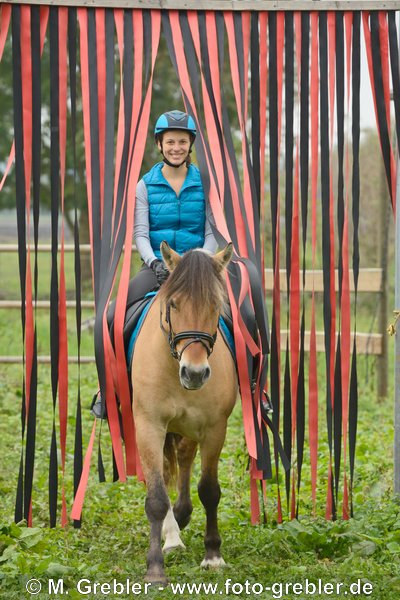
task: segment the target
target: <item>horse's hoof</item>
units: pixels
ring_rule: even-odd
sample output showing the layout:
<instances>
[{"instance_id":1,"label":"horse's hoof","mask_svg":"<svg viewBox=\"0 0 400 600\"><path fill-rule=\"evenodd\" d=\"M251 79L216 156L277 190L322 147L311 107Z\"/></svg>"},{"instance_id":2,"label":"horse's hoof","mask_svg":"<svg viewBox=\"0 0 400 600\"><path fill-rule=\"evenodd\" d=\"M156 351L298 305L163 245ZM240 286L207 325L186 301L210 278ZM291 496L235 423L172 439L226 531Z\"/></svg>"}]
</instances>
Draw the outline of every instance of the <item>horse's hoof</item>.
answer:
<instances>
[{"instance_id":1,"label":"horse's hoof","mask_svg":"<svg viewBox=\"0 0 400 600\"><path fill-rule=\"evenodd\" d=\"M181 531L183 529L190 523L191 519L191 514L190 514L179 517L181 516L176 517L177 522Z\"/></svg>"},{"instance_id":2,"label":"horse's hoof","mask_svg":"<svg viewBox=\"0 0 400 600\"><path fill-rule=\"evenodd\" d=\"M145 583L149 583L153 586L157 586L161 588L167 587L169 583L168 580L164 574L156 573L152 574L148 572L144 578Z\"/></svg>"},{"instance_id":3,"label":"horse's hoof","mask_svg":"<svg viewBox=\"0 0 400 600\"><path fill-rule=\"evenodd\" d=\"M176 520L179 526L180 530L184 529L189 523L191 519L191 515L193 511L193 507L191 502L176 502L173 508L173 512Z\"/></svg>"},{"instance_id":4,"label":"horse's hoof","mask_svg":"<svg viewBox=\"0 0 400 600\"><path fill-rule=\"evenodd\" d=\"M201 567L206 568L216 569L221 568L226 566L224 559L220 556L218 557L217 556L210 558L206 558L202 561L201 566Z\"/></svg>"},{"instance_id":5,"label":"horse's hoof","mask_svg":"<svg viewBox=\"0 0 400 600\"><path fill-rule=\"evenodd\" d=\"M176 549L186 549L186 547L183 542L180 539L179 541L175 541L170 543L165 542L163 547L163 551L166 555Z\"/></svg>"}]
</instances>

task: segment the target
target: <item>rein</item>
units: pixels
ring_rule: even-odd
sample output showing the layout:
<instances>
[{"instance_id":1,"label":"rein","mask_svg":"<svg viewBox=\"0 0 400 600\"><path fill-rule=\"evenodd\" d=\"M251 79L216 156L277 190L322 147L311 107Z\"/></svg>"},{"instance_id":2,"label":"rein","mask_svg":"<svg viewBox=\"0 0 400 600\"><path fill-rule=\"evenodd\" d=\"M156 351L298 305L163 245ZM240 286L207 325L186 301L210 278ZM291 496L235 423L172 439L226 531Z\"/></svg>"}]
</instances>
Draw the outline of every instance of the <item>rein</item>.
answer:
<instances>
[{"instance_id":1,"label":"rein","mask_svg":"<svg viewBox=\"0 0 400 600\"><path fill-rule=\"evenodd\" d=\"M166 303L166 310L165 321L168 326L168 332L164 327L162 321L162 307L160 310L160 327L167 339L172 356L179 361L181 360L183 352L192 344L197 343L201 343L207 352L207 357L209 357L213 351L217 336L217 331L212 335L203 331L191 330L185 331L175 334L173 331L170 316L170 303ZM176 346L181 340L189 340L183 347L180 352L177 351Z\"/></svg>"}]
</instances>

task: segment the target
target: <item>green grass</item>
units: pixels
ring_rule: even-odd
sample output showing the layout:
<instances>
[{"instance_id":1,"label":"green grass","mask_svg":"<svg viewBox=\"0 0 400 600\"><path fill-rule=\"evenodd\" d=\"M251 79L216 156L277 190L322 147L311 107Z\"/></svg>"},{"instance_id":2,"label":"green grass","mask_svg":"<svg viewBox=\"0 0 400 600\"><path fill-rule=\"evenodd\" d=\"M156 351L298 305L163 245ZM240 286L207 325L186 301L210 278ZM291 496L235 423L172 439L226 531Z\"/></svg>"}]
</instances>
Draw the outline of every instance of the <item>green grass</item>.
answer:
<instances>
[{"instance_id":1,"label":"green grass","mask_svg":"<svg viewBox=\"0 0 400 600\"><path fill-rule=\"evenodd\" d=\"M324 354L318 357L320 418L320 441L318 455L317 515L312 517L311 487L307 444L299 504L299 521L290 521L284 500L284 524L277 524L276 483L267 483L266 523L256 527L250 526L249 483L241 411L239 404L230 420L227 439L221 458L220 477L223 494L219 512L223 554L228 566L221 572L203 571L199 566L203 556L204 512L195 492L200 467L196 464L193 480L194 513L191 524L182 534L187 550L166 556L166 571L171 582L218 584L217 594L180 594L180 598L249 597L238 585L258 583L275 588L258 596L265 599L350 598L351 594L319 594L308 595L296 593L295 583L317 582L350 585L373 585L371 597L375 600L395 600L400 588L400 506L393 498L393 412L391 399L377 403L375 387L375 358L358 357L360 407L354 492L355 519L327 522L324 517L328 463L324 399ZM82 527L79 531L72 527L48 529L48 469L53 410L49 366L39 365L38 408L33 503L33 528L29 529L23 523L13 524L15 496L21 450L21 432L22 366L0 366L0 600L28 598L25 586L28 579L37 578L43 583L43 591L36 596L41 599L60 597L46 593L48 579L63 578L69 598L132 598L136 595L79 594L75 586L82 577L100 583L115 580L142 583L148 542L148 526L144 510L145 488L133 478L126 483L112 483L111 449L107 428L103 427L101 438L107 483L98 484L95 451L84 509ZM70 366L68 432L65 485L69 510L72 504L74 435L78 372L76 366ZM21 328L19 310L0 311L0 354L21 354ZM81 391L83 410L84 449L87 445L93 422L89 412L91 398L98 385L95 365L82 365L81 370ZM17 256L0 254L0 298L19 299ZM38 354L49 354L49 313L43 309L37 312ZM371 329L374 308L370 298L360 297L358 320L360 332ZM49 299L49 256L40 255L39 299ZM77 353L74 310L68 310L68 343L71 356ZM66 265L68 297L73 299L72 255L66 255ZM93 355L92 330L83 333L81 354ZM168 600L175 597L171 588L160 592L155 590L149 596ZM225 581L238 584L226 595ZM92 311L84 310L83 321L92 317ZM283 475L280 471L280 486L284 498ZM281 589L279 584L289 586L288 590Z\"/></svg>"},{"instance_id":2,"label":"green grass","mask_svg":"<svg viewBox=\"0 0 400 600\"><path fill-rule=\"evenodd\" d=\"M311 518L311 495L308 465L304 467L299 521L286 519L282 525L276 524L276 486L270 482L267 487L267 525L250 526L248 478L240 406L236 407L231 419L226 443L221 457L220 476L223 495L219 513L224 556L228 566L221 572L204 571L199 567L203 552L204 514L195 492L198 464L193 479L194 512L192 522L182 536L188 550L166 556L166 571L171 582L219 583L217 597L249 597L246 593L225 595L225 581L245 585L246 580L275 588L259 597L268 598L279 597L279 585L320 581L324 584L341 583L347 586L354 582L371 583L374 590L369 597L380 600L394 599L400 585L400 507L393 499L392 474L392 455L393 433L391 401L377 405L373 393L360 382L360 412L355 485L355 518L349 521L328 522L323 518L327 467L327 454L323 431L319 452L318 516ZM24 524L13 525L13 510L21 443L20 436L21 369L16 366L2 366L0 382L0 437L1 451L0 498L0 599L26 598L25 585L30 578L38 578L47 590L48 580L62 578L71 598L126 598L134 595L79 594L75 586L83 577L99 583L115 580L119 582L142 582L148 538L148 527L144 511L145 488L133 478L126 483L112 483L108 434L103 429L102 442L108 482L99 485L93 464L85 505L82 528L48 529L47 475L52 419L52 406L49 369L43 365L39 369L38 427L33 506L33 529L27 529ZM77 375L75 367L71 372L66 487L69 508L71 505L75 396ZM94 366L82 366L81 388L84 410L84 436L87 443L92 421L87 408L96 385ZM175 598L170 588L150 594L154 598ZM301 597L291 589L282 598L290 600ZM347 597L343 595L317 595L312 598ZM43 592L36 596L41 599L57 597ZM184 595L180 597L211 597L203 592L198 595ZM321 405L321 424L324 411Z\"/></svg>"}]
</instances>

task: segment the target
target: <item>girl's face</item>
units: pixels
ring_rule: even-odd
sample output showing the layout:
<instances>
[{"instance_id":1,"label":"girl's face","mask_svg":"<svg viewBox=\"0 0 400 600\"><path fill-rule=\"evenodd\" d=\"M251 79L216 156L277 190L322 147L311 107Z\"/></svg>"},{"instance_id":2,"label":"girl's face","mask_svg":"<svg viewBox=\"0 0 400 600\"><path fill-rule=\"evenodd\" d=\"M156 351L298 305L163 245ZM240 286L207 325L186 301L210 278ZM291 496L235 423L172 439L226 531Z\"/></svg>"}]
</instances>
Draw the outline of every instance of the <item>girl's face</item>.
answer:
<instances>
[{"instance_id":1,"label":"girl's face","mask_svg":"<svg viewBox=\"0 0 400 600\"><path fill-rule=\"evenodd\" d=\"M189 132L178 130L169 130L163 134L162 141L158 140L157 145L169 162L179 165L184 162L189 154L191 143L191 138Z\"/></svg>"}]
</instances>

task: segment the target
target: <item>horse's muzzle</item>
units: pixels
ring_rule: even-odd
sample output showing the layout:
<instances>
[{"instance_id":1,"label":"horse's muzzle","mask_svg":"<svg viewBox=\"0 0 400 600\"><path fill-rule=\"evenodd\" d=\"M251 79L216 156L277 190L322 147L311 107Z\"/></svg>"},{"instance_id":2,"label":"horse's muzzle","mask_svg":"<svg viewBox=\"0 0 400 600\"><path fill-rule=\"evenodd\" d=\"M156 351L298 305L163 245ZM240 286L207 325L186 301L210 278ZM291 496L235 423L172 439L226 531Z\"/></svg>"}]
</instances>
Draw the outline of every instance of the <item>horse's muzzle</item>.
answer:
<instances>
[{"instance_id":1,"label":"horse's muzzle","mask_svg":"<svg viewBox=\"0 0 400 600\"><path fill-rule=\"evenodd\" d=\"M209 379L211 374L211 370L209 366L198 368L194 368L187 365L181 365L179 373L181 385L188 390L197 390L201 388Z\"/></svg>"}]
</instances>

